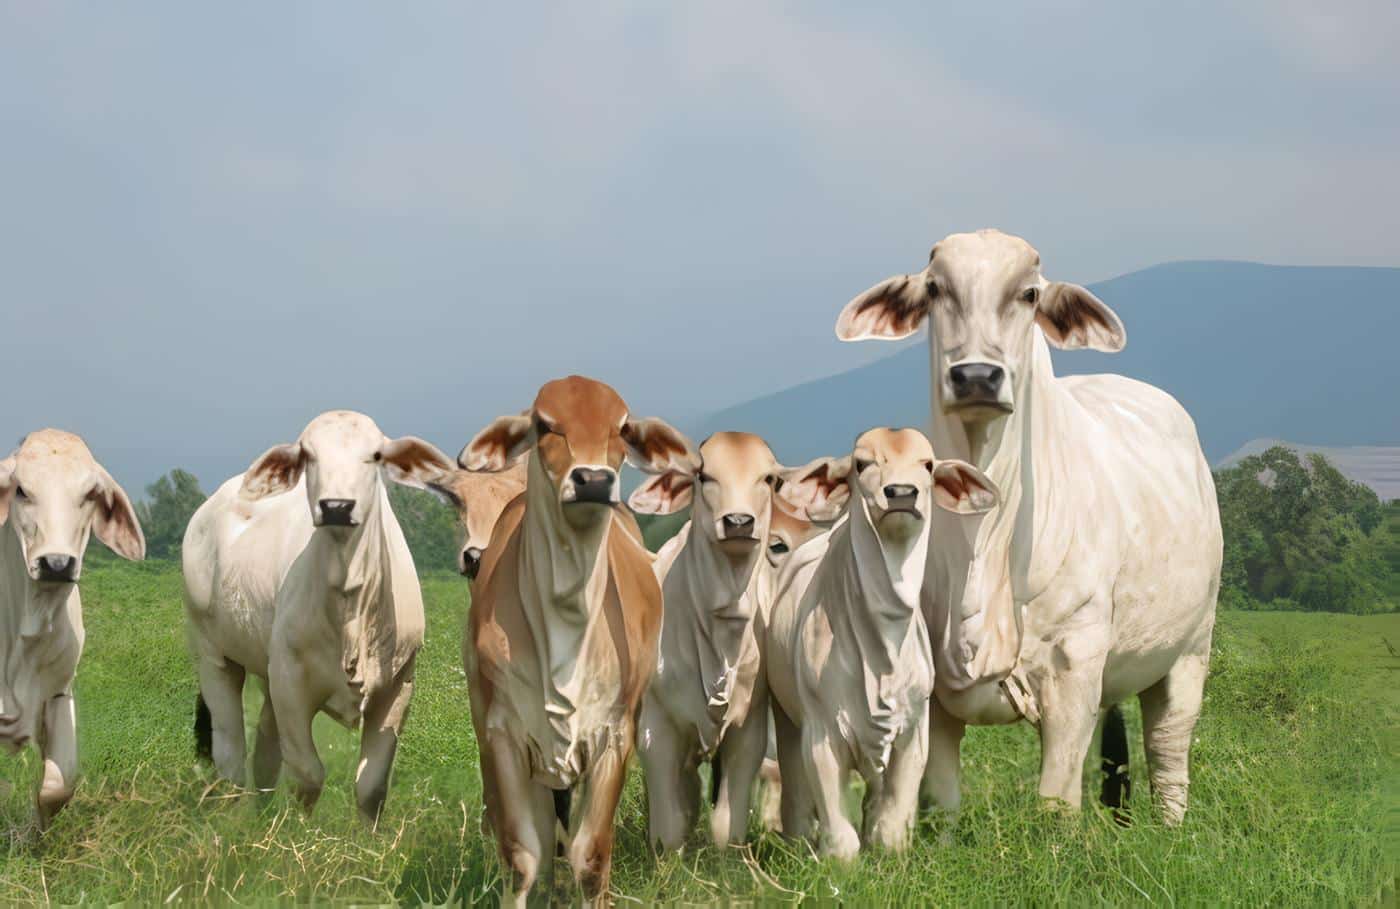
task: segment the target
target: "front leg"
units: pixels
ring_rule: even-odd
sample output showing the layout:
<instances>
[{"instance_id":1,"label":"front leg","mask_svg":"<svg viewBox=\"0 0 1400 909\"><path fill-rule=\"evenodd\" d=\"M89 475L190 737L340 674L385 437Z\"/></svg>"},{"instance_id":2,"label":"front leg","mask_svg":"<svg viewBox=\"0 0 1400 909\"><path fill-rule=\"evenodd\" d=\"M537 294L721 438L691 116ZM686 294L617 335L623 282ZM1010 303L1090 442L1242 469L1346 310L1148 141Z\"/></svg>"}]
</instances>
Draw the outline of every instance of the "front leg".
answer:
<instances>
[{"instance_id":1,"label":"front leg","mask_svg":"<svg viewBox=\"0 0 1400 909\"><path fill-rule=\"evenodd\" d=\"M902 851L908 847L912 836L918 804L920 787L928 757L929 729L929 712L922 709L915 727L894 744L878 796L864 820L866 842L893 851Z\"/></svg>"},{"instance_id":2,"label":"front leg","mask_svg":"<svg viewBox=\"0 0 1400 909\"><path fill-rule=\"evenodd\" d=\"M712 840L719 846L741 843L746 839L749 821L750 804L755 782L765 757L768 740L768 697L762 676L756 682L745 723L727 731L720 745L722 771L718 795L711 818Z\"/></svg>"},{"instance_id":3,"label":"front leg","mask_svg":"<svg viewBox=\"0 0 1400 909\"><path fill-rule=\"evenodd\" d=\"M814 799L819 820L820 838L820 850L823 856L834 857L843 862L852 861L859 852L860 838L844 811L843 799L851 767L837 756L832 735L809 713L802 734L802 755L805 773Z\"/></svg>"},{"instance_id":4,"label":"front leg","mask_svg":"<svg viewBox=\"0 0 1400 909\"><path fill-rule=\"evenodd\" d=\"M355 783L357 802L362 819L373 827L377 825L387 794L387 788L399 737L405 722L413 691L414 658L410 658L394 683L374 696L365 715L361 743L360 760Z\"/></svg>"},{"instance_id":5,"label":"front leg","mask_svg":"<svg viewBox=\"0 0 1400 909\"><path fill-rule=\"evenodd\" d=\"M325 771L316 749L312 732L312 722L325 698L313 692L308 673L300 661L274 644L270 662L269 685L284 763L294 792L306 811L310 813L318 800L324 785Z\"/></svg>"},{"instance_id":6,"label":"front leg","mask_svg":"<svg viewBox=\"0 0 1400 909\"><path fill-rule=\"evenodd\" d=\"M1103 657L1076 661L1070 656L1067 668L1044 674L1036 691L1041 713L1040 731L1042 756L1039 792L1042 798L1061 802L1076 810L1081 807L1084 764L1096 729L1102 691Z\"/></svg>"},{"instance_id":7,"label":"front leg","mask_svg":"<svg viewBox=\"0 0 1400 909\"><path fill-rule=\"evenodd\" d=\"M606 898L609 886L616 811L625 781L627 764L633 745L633 723L628 717L619 723L620 727L587 770L580 823L567 851L569 861L586 905L594 905Z\"/></svg>"},{"instance_id":8,"label":"front leg","mask_svg":"<svg viewBox=\"0 0 1400 909\"><path fill-rule=\"evenodd\" d=\"M920 804L926 810L944 813L955 819L960 807L960 748L966 728L965 723L945 709L934 694L929 697L928 725L928 752L920 794Z\"/></svg>"},{"instance_id":9,"label":"front leg","mask_svg":"<svg viewBox=\"0 0 1400 909\"><path fill-rule=\"evenodd\" d=\"M72 692L65 692L47 701L44 707L39 745L43 763L42 776L37 795L37 814L39 830L46 830L54 817L72 798L78 770L75 709Z\"/></svg>"},{"instance_id":10,"label":"front leg","mask_svg":"<svg viewBox=\"0 0 1400 909\"><path fill-rule=\"evenodd\" d=\"M645 777L648 812L649 842L663 852L679 850L684 844L695 822L699 807L700 793L697 774L691 754L694 749L685 742L658 701L648 691L642 708L639 753Z\"/></svg>"}]
</instances>

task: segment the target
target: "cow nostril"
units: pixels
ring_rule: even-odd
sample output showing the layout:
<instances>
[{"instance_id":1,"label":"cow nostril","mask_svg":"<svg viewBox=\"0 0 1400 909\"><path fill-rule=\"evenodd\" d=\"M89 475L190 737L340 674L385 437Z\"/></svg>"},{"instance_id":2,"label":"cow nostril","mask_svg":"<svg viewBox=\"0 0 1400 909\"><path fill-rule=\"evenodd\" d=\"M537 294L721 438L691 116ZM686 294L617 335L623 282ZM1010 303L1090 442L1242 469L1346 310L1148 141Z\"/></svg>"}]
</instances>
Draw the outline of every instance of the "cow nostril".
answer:
<instances>
[{"instance_id":1,"label":"cow nostril","mask_svg":"<svg viewBox=\"0 0 1400 909\"><path fill-rule=\"evenodd\" d=\"M356 500L342 499L322 499L318 502L324 524L335 526L345 526L351 523Z\"/></svg>"},{"instance_id":2,"label":"cow nostril","mask_svg":"<svg viewBox=\"0 0 1400 909\"><path fill-rule=\"evenodd\" d=\"M475 578L479 570L483 551L476 547L470 547L463 551L463 562L464 568L463 573L470 578Z\"/></svg>"},{"instance_id":3,"label":"cow nostril","mask_svg":"<svg viewBox=\"0 0 1400 909\"><path fill-rule=\"evenodd\" d=\"M76 576L77 560L72 556L64 554L46 554L38 559L38 571L40 580L51 581L72 581Z\"/></svg>"},{"instance_id":4,"label":"cow nostril","mask_svg":"<svg viewBox=\"0 0 1400 909\"><path fill-rule=\"evenodd\" d=\"M884 486L883 491L887 499L897 499L913 497L917 495L917 489L913 485L901 484L892 484Z\"/></svg>"}]
</instances>

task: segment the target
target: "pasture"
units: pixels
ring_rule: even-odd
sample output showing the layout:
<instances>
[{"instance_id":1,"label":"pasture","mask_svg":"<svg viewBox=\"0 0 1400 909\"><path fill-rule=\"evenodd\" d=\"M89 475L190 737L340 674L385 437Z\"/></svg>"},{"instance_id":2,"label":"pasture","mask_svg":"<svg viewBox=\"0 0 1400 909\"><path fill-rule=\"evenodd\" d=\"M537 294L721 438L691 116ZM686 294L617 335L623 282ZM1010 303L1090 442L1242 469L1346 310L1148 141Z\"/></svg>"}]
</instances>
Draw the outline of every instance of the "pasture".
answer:
<instances>
[{"instance_id":1,"label":"pasture","mask_svg":"<svg viewBox=\"0 0 1400 909\"><path fill-rule=\"evenodd\" d=\"M1400 780L1395 733L1400 723L1399 662L1385 642L1400 646L1400 617L1229 612L1220 616L1207 698L1193 754L1192 805L1181 830L1163 830L1151 813L1135 704L1127 711L1133 746L1134 824L1121 830L1100 809L1069 816L1041 808L1035 794L1038 754L1031 728L971 729L965 744L965 811L954 829L925 824L912 851L902 856L867 854L848 869L814 861L807 846L769 835L743 850L703 846L699 829L687 852L657 861L645 845L643 788L635 765L621 808L612 886L617 903L833 900L859 905L902 903L964 904L1207 903L1349 905L1393 901ZM195 684L186 650L178 569L165 563L127 565L92 558L83 585L88 640L76 681L83 779L71 804L42 839L29 826L36 755L0 760L0 777L15 788L0 801L0 899L10 902L108 903L317 901L495 903L500 881L493 846L480 832L480 787L459 650L468 589L456 576L431 576L424 583L429 635L419 659L417 689L380 830L368 832L355 819L351 781L357 738L322 717L316 731L329 772L325 794L313 817L305 818L282 791L268 798L238 795L194 762L192 724ZM561 864L554 896L573 896ZM249 730L262 694L249 684Z\"/></svg>"}]
</instances>

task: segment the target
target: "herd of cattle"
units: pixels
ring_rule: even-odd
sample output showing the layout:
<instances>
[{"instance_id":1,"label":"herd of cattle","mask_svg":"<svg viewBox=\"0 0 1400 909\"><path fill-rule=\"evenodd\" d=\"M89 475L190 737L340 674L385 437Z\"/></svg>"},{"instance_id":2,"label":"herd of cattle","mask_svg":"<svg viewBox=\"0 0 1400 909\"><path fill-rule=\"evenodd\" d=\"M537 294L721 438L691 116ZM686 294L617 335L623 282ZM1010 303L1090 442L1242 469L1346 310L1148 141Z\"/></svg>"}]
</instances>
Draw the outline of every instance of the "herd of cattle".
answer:
<instances>
[{"instance_id":1,"label":"herd of cattle","mask_svg":"<svg viewBox=\"0 0 1400 909\"><path fill-rule=\"evenodd\" d=\"M196 744L224 778L246 783L242 686L250 673L265 686L252 763L255 787L273 788L283 767L296 794L310 809L326 776L311 733L318 711L362 732L354 786L360 811L372 823L381 813L426 625L416 569L386 495L386 480L432 490L457 507L466 531L458 568L474 580L463 651L483 784L486 824L498 843L509 901L522 901L563 855L588 901L607 893L615 814L634 748L645 773L650 841L677 850L692 835L701 804L699 764L711 763L711 837L720 844L744 840L759 779L779 789L781 831L815 839L823 853L848 860L865 844L898 850L909 842L919 808L958 810L961 740L967 724L1034 723L1042 741L1040 795L1078 807L1089 746L1104 715L1105 802L1118 807L1125 793L1127 746L1116 704L1139 696L1153 793L1169 824L1185 813L1188 752L1207 669L1223 546L1214 488L1190 418L1164 391L1114 375L1055 378L1048 347L1121 350L1126 338L1120 318L1082 286L1044 280L1032 246L993 230L942 239L922 271L885 280L848 303L835 325L842 340L901 339L929 324L932 430L871 428L845 454L785 468L757 435L719 432L698 447L662 420L637 418L611 387L577 375L545 384L527 411L493 420L452 460L420 438L389 439L363 414L329 411L218 489L190 520L182 553L189 635L198 677ZM0 471L0 740L14 750L32 741L44 758L36 805L41 827L71 798L77 769L73 678L84 636L78 586L90 533L126 559L142 559L145 541L128 497L75 435L46 429L28 435ZM653 557L632 514L667 514L690 507L690 522ZM853 772L867 785L858 831L843 806ZM648 475L623 506L618 472L625 460Z\"/></svg>"}]
</instances>

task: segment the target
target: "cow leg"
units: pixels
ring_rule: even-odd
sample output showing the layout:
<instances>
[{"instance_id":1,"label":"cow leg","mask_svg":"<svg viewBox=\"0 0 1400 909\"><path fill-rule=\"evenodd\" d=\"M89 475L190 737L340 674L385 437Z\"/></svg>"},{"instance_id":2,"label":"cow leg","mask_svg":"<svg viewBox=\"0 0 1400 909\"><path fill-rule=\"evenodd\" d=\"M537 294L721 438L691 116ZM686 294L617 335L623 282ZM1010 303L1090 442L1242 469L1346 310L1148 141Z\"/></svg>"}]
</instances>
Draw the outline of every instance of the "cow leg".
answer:
<instances>
[{"instance_id":1,"label":"cow leg","mask_svg":"<svg viewBox=\"0 0 1400 909\"><path fill-rule=\"evenodd\" d=\"M373 699L366 714L361 741L360 760L356 776L356 795L361 817L372 826L376 826L387 795L387 788L399 737L405 721L413 690L413 664L411 660L405 667L397 684L380 693Z\"/></svg>"},{"instance_id":2,"label":"cow leg","mask_svg":"<svg viewBox=\"0 0 1400 909\"><path fill-rule=\"evenodd\" d=\"M42 774L37 795L37 814L39 830L47 830L54 816L71 800L78 771L75 706L72 694L67 692L47 700L43 710L38 744L43 761Z\"/></svg>"},{"instance_id":3,"label":"cow leg","mask_svg":"<svg viewBox=\"0 0 1400 909\"><path fill-rule=\"evenodd\" d=\"M1052 677L1039 687L1037 694L1041 710L1041 733L1042 757L1039 793L1042 798L1061 802L1076 810L1081 807L1084 764L1096 729L1102 689L1102 662L1089 671L1068 671Z\"/></svg>"},{"instance_id":4,"label":"cow leg","mask_svg":"<svg viewBox=\"0 0 1400 909\"><path fill-rule=\"evenodd\" d=\"M219 775L241 787L245 784L246 744L242 695L246 672L241 665L225 659L221 666L206 658L200 658L198 669L200 692L209 711L212 728L212 754L216 770Z\"/></svg>"},{"instance_id":5,"label":"cow leg","mask_svg":"<svg viewBox=\"0 0 1400 909\"><path fill-rule=\"evenodd\" d=\"M623 788L633 740L632 728L620 731L609 747L605 747L587 771L580 823L567 851L570 864L586 905L595 905L606 898L609 886L616 810Z\"/></svg>"},{"instance_id":6,"label":"cow leg","mask_svg":"<svg viewBox=\"0 0 1400 909\"><path fill-rule=\"evenodd\" d=\"M269 685L283 758L294 793L308 813L312 810L319 798L324 785L325 771L314 744L312 724L321 700L313 704L309 681L299 662L288 654L277 654L275 648L270 661Z\"/></svg>"},{"instance_id":7,"label":"cow leg","mask_svg":"<svg viewBox=\"0 0 1400 909\"><path fill-rule=\"evenodd\" d=\"M900 741L895 743L876 799L864 816L865 842L893 851L904 851L911 841L918 807L919 793L927 759L929 738L928 730L929 714L924 710L917 726Z\"/></svg>"},{"instance_id":8,"label":"cow leg","mask_svg":"<svg viewBox=\"0 0 1400 909\"><path fill-rule=\"evenodd\" d=\"M546 894L552 882L556 822L551 791L532 782L523 754L498 730L488 730L481 742L483 787L501 861L505 871L502 906L525 907L535 883L542 881Z\"/></svg>"},{"instance_id":9,"label":"cow leg","mask_svg":"<svg viewBox=\"0 0 1400 909\"><path fill-rule=\"evenodd\" d=\"M265 792L275 789L282 762L282 754L275 713L271 697L264 685L264 697L257 726L253 760L253 776L255 789Z\"/></svg>"},{"instance_id":10,"label":"cow leg","mask_svg":"<svg viewBox=\"0 0 1400 909\"><path fill-rule=\"evenodd\" d=\"M802 732L802 756L807 779L811 785L820 824L820 850L823 855L845 862L853 860L859 852L860 837L845 813L843 801L851 768L836 755L831 736L825 729L821 729L812 717L808 717Z\"/></svg>"},{"instance_id":11,"label":"cow leg","mask_svg":"<svg viewBox=\"0 0 1400 909\"><path fill-rule=\"evenodd\" d=\"M1143 718L1145 747L1153 793L1167 825L1174 826L1182 821L1187 807L1189 750L1195 726L1200 713L1208 665L1208 650L1203 653L1186 654L1179 658L1165 677L1139 695Z\"/></svg>"},{"instance_id":12,"label":"cow leg","mask_svg":"<svg viewBox=\"0 0 1400 909\"><path fill-rule=\"evenodd\" d=\"M729 729L720 744L722 770L718 795L711 818L712 839L718 845L741 843L746 839L749 822L750 804L756 779L765 757L768 737L768 712L766 691L762 691L763 680L759 678L745 722L740 726Z\"/></svg>"},{"instance_id":13,"label":"cow leg","mask_svg":"<svg viewBox=\"0 0 1400 909\"><path fill-rule=\"evenodd\" d=\"M646 696L642 711L642 727L645 731L641 738L639 753L645 777L648 807L649 841L663 851L674 851L681 848L694 825L699 809L700 793L698 776L690 756L692 748L686 747L679 732L661 707L650 696Z\"/></svg>"},{"instance_id":14,"label":"cow leg","mask_svg":"<svg viewBox=\"0 0 1400 909\"><path fill-rule=\"evenodd\" d=\"M782 784L780 792L780 815L782 829L785 835L796 838L811 838L815 831L816 809L802 756L801 732L774 698L770 700L775 728L776 747Z\"/></svg>"},{"instance_id":15,"label":"cow leg","mask_svg":"<svg viewBox=\"0 0 1400 909\"><path fill-rule=\"evenodd\" d=\"M920 794L920 801L924 809L943 812L955 818L961 803L960 782L960 748L966 725L942 706L935 695L930 697L928 725L929 736L927 758Z\"/></svg>"}]
</instances>

